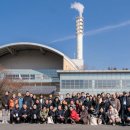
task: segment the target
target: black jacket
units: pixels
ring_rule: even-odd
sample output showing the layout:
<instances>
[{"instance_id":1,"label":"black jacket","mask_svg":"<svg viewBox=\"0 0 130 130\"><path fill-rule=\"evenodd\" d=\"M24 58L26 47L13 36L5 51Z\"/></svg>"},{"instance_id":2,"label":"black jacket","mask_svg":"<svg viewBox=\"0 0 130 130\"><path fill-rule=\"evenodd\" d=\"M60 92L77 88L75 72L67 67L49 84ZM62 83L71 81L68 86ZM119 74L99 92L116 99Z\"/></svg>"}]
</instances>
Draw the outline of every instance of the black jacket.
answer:
<instances>
[{"instance_id":1,"label":"black jacket","mask_svg":"<svg viewBox=\"0 0 130 130\"><path fill-rule=\"evenodd\" d=\"M127 107L130 106L130 94L127 98Z\"/></svg>"},{"instance_id":2,"label":"black jacket","mask_svg":"<svg viewBox=\"0 0 130 130\"><path fill-rule=\"evenodd\" d=\"M107 120L107 114L104 112L99 112L98 114L98 118L101 118L102 120L102 118L106 120Z\"/></svg>"},{"instance_id":3,"label":"black jacket","mask_svg":"<svg viewBox=\"0 0 130 130\"><path fill-rule=\"evenodd\" d=\"M2 97L2 109L9 109L9 96L6 95Z\"/></svg>"},{"instance_id":4,"label":"black jacket","mask_svg":"<svg viewBox=\"0 0 130 130\"><path fill-rule=\"evenodd\" d=\"M24 115L27 115L27 117L30 117L30 110L28 109L21 108L20 113L21 118L23 114Z\"/></svg>"},{"instance_id":5,"label":"black jacket","mask_svg":"<svg viewBox=\"0 0 130 130\"><path fill-rule=\"evenodd\" d=\"M103 108L105 112L107 112L109 108L110 104L110 102L108 101L103 101L105 102L101 102L99 105L99 109L102 108Z\"/></svg>"},{"instance_id":6,"label":"black jacket","mask_svg":"<svg viewBox=\"0 0 130 130\"><path fill-rule=\"evenodd\" d=\"M127 110L125 113L125 121L129 116L130 118L130 112Z\"/></svg>"},{"instance_id":7,"label":"black jacket","mask_svg":"<svg viewBox=\"0 0 130 130\"><path fill-rule=\"evenodd\" d=\"M85 107L90 108L92 104L92 102L88 100L85 100L83 104Z\"/></svg>"},{"instance_id":8,"label":"black jacket","mask_svg":"<svg viewBox=\"0 0 130 130\"><path fill-rule=\"evenodd\" d=\"M54 99L53 103L53 107L56 108L58 108L59 104L60 104L60 100L56 102Z\"/></svg>"},{"instance_id":9,"label":"black jacket","mask_svg":"<svg viewBox=\"0 0 130 130\"><path fill-rule=\"evenodd\" d=\"M70 117L70 111L68 110L64 110L64 117L66 118Z\"/></svg>"},{"instance_id":10,"label":"black jacket","mask_svg":"<svg viewBox=\"0 0 130 130\"><path fill-rule=\"evenodd\" d=\"M30 113L31 120L32 119L36 119L40 118L40 111L37 109L32 109Z\"/></svg>"},{"instance_id":11,"label":"black jacket","mask_svg":"<svg viewBox=\"0 0 130 130\"><path fill-rule=\"evenodd\" d=\"M56 115L54 111L50 110L49 109L48 116L56 117L54 116Z\"/></svg>"},{"instance_id":12,"label":"black jacket","mask_svg":"<svg viewBox=\"0 0 130 130\"><path fill-rule=\"evenodd\" d=\"M64 117L64 110L57 110L56 113L56 117L60 117L60 116Z\"/></svg>"},{"instance_id":13,"label":"black jacket","mask_svg":"<svg viewBox=\"0 0 130 130\"><path fill-rule=\"evenodd\" d=\"M88 110L89 115L90 113L91 118L92 116L97 117L98 116L98 112L95 110Z\"/></svg>"},{"instance_id":14,"label":"black jacket","mask_svg":"<svg viewBox=\"0 0 130 130\"><path fill-rule=\"evenodd\" d=\"M26 104L29 109L30 109L31 106L32 108L32 102L33 102L31 97L29 96L25 96L23 100L23 104Z\"/></svg>"},{"instance_id":15,"label":"black jacket","mask_svg":"<svg viewBox=\"0 0 130 130\"><path fill-rule=\"evenodd\" d=\"M65 101L68 103L66 104L70 104L71 98L65 98Z\"/></svg>"},{"instance_id":16,"label":"black jacket","mask_svg":"<svg viewBox=\"0 0 130 130\"><path fill-rule=\"evenodd\" d=\"M14 108L11 112L11 116L16 115L14 116L19 117L20 115L20 109L18 108L19 109Z\"/></svg>"}]
</instances>

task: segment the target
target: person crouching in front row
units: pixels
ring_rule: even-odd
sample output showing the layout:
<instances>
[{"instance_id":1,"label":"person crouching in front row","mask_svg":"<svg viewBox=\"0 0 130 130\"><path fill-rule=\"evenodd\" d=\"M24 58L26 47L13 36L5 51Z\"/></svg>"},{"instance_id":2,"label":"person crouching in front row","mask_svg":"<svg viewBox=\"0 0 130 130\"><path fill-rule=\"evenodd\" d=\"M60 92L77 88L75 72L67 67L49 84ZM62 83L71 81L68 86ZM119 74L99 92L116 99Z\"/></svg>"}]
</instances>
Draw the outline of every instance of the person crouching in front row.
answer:
<instances>
[{"instance_id":1,"label":"person crouching in front row","mask_svg":"<svg viewBox=\"0 0 130 130\"><path fill-rule=\"evenodd\" d=\"M80 120L82 124L88 124L88 112L85 106L83 104L82 106L81 110L82 109L80 113Z\"/></svg>"},{"instance_id":2,"label":"person crouching in front row","mask_svg":"<svg viewBox=\"0 0 130 130\"><path fill-rule=\"evenodd\" d=\"M57 110L56 111L56 123L64 123L65 120L64 115L64 110L63 110L61 105L59 105Z\"/></svg>"},{"instance_id":3,"label":"person crouching in front row","mask_svg":"<svg viewBox=\"0 0 130 130\"><path fill-rule=\"evenodd\" d=\"M98 114L96 109L95 109L92 105L88 111L89 113L89 121L90 125L98 125L97 118L98 120L97 116L98 118Z\"/></svg>"},{"instance_id":4,"label":"person crouching in front row","mask_svg":"<svg viewBox=\"0 0 130 130\"><path fill-rule=\"evenodd\" d=\"M30 122L30 109L28 109L26 104L23 104L23 106L20 111L20 116L21 122L26 123Z\"/></svg>"},{"instance_id":5,"label":"person crouching in front row","mask_svg":"<svg viewBox=\"0 0 130 130\"><path fill-rule=\"evenodd\" d=\"M40 115L41 123L47 123L47 120L49 109L48 109L44 106L40 111Z\"/></svg>"},{"instance_id":6,"label":"person crouching in front row","mask_svg":"<svg viewBox=\"0 0 130 130\"><path fill-rule=\"evenodd\" d=\"M130 105L129 107L128 105L127 110L125 113L125 119L126 125L129 125L130 127Z\"/></svg>"},{"instance_id":7,"label":"person crouching in front row","mask_svg":"<svg viewBox=\"0 0 130 130\"><path fill-rule=\"evenodd\" d=\"M20 112L19 105L17 103L15 107L11 112L10 115L10 123L12 124L16 123L20 123Z\"/></svg>"},{"instance_id":8,"label":"person crouching in front row","mask_svg":"<svg viewBox=\"0 0 130 130\"><path fill-rule=\"evenodd\" d=\"M80 120L80 119L79 115L73 107L70 107L70 116L71 124L74 124L79 122Z\"/></svg>"},{"instance_id":9,"label":"person crouching in front row","mask_svg":"<svg viewBox=\"0 0 130 130\"><path fill-rule=\"evenodd\" d=\"M102 107L99 109L98 116L98 124L100 125L101 124L105 124L106 125L108 121L108 117L104 109Z\"/></svg>"},{"instance_id":10,"label":"person crouching in front row","mask_svg":"<svg viewBox=\"0 0 130 130\"><path fill-rule=\"evenodd\" d=\"M32 109L30 113L31 121L31 123L39 123L40 119L40 112L36 105L34 104Z\"/></svg>"},{"instance_id":11,"label":"person crouching in front row","mask_svg":"<svg viewBox=\"0 0 130 130\"><path fill-rule=\"evenodd\" d=\"M55 113L56 109L52 106L50 106L49 109L47 122L48 124L52 124L56 123L56 114Z\"/></svg>"},{"instance_id":12,"label":"person crouching in front row","mask_svg":"<svg viewBox=\"0 0 130 130\"><path fill-rule=\"evenodd\" d=\"M110 125L111 124L116 125L116 123L120 123L121 121L121 120L118 114L119 114L117 110L118 109L116 109L112 107L114 106L110 105L107 113L108 115Z\"/></svg>"}]
</instances>

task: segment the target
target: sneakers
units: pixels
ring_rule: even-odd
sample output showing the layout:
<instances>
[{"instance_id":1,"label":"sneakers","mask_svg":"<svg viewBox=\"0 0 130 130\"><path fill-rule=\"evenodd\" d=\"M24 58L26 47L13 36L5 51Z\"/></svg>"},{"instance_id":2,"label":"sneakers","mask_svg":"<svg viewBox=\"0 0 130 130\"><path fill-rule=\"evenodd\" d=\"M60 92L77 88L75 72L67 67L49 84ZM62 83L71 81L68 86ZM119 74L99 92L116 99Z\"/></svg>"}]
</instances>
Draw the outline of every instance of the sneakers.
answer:
<instances>
[{"instance_id":1,"label":"sneakers","mask_svg":"<svg viewBox=\"0 0 130 130\"><path fill-rule=\"evenodd\" d=\"M6 122L3 120L2 123L3 124Z\"/></svg>"},{"instance_id":2,"label":"sneakers","mask_svg":"<svg viewBox=\"0 0 130 130\"><path fill-rule=\"evenodd\" d=\"M8 121L5 121L6 124L9 124Z\"/></svg>"},{"instance_id":3,"label":"sneakers","mask_svg":"<svg viewBox=\"0 0 130 130\"><path fill-rule=\"evenodd\" d=\"M117 124L113 123L113 127L114 126Z\"/></svg>"},{"instance_id":4,"label":"sneakers","mask_svg":"<svg viewBox=\"0 0 130 130\"><path fill-rule=\"evenodd\" d=\"M8 121L3 120L2 123L3 124L9 124Z\"/></svg>"}]
</instances>

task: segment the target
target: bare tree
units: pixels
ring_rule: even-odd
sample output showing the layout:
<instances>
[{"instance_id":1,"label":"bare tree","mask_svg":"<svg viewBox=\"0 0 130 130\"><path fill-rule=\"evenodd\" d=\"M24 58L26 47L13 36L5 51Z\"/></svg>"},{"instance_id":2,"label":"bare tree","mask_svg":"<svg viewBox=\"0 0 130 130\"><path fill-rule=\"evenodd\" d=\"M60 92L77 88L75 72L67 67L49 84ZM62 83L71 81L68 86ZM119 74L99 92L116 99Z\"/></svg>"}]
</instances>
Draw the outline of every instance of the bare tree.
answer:
<instances>
[{"instance_id":1,"label":"bare tree","mask_svg":"<svg viewBox=\"0 0 130 130\"><path fill-rule=\"evenodd\" d=\"M23 87L23 83L21 79L14 79L10 76L12 75L9 71L8 73L8 69L3 68L5 67L0 66L0 97L6 92L4 91L8 91L12 93L12 92L16 92L14 93L19 92L17 91Z\"/></svg>"}]
</instances>

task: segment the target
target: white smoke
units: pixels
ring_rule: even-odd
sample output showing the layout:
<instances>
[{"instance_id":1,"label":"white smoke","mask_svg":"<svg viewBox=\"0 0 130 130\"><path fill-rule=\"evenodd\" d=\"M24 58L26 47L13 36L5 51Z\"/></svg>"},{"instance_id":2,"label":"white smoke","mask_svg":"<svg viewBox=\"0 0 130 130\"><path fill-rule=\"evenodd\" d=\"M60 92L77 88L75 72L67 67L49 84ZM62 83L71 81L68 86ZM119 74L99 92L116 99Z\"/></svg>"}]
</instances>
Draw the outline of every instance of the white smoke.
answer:
<instances>
[{"instance_id":1,"label":"white smoke","mask_svg":"<svg viewBox=\"0 0 130 130\"><path fill-rule=\"evenodd\" d=\"M78 2L73 2L75 3L71 4L71 8L77 10L79 12L79 16L82 17L83 12L84 8L84 5Z\"/></svg>"}]
</instances>

